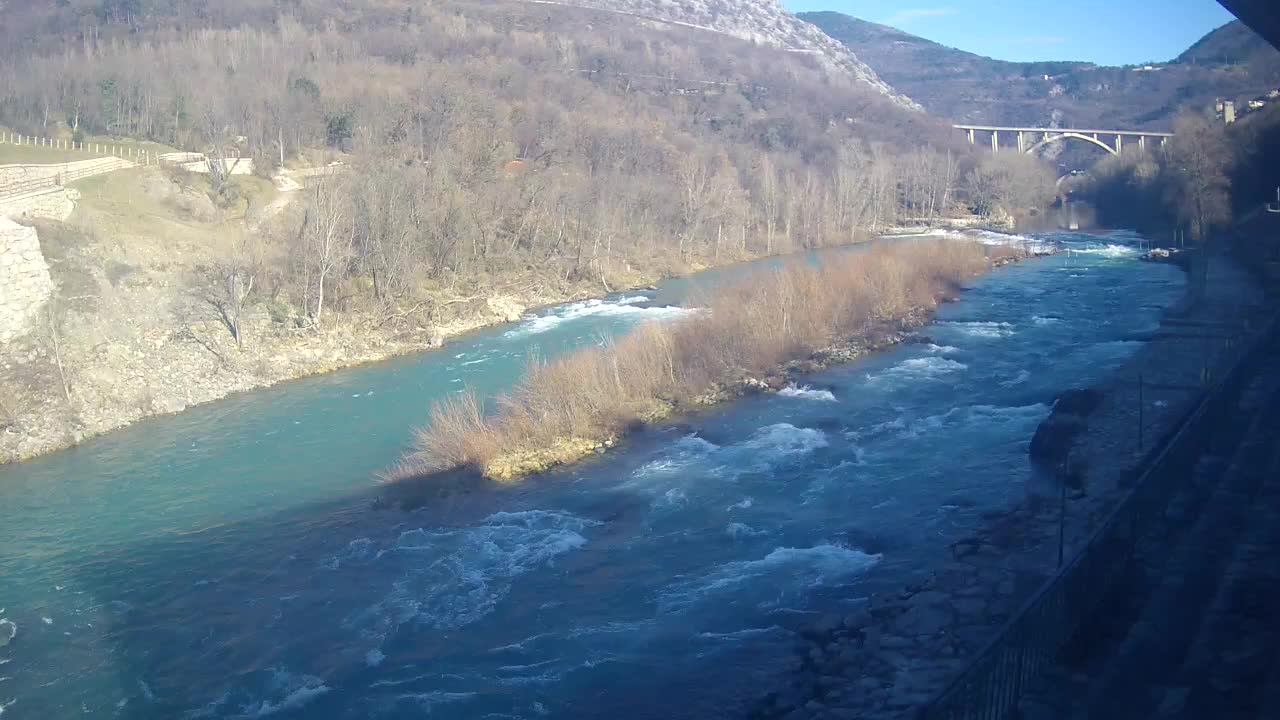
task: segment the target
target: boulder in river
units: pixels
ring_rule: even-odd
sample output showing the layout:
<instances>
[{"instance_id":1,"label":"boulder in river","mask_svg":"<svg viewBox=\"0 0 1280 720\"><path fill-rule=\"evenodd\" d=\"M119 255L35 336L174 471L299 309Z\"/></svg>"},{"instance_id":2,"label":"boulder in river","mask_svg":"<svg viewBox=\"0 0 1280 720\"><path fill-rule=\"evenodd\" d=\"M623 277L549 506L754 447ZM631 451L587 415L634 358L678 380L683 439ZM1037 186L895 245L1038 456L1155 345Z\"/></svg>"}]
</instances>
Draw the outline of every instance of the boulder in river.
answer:
<instances>
[{"instance_id":1,"label":"boulder in river","mask_svg":"<svg viewBox=\"0 0 1280 720\"><path fill-rule=\"evenodd\" d=\"M1104 395L1098 390L1090 388L1068 390L1057 397L1051 415L1041 423L1031 441L1029 452L1033 464L1059 471L1063 468L1076 438L1087 428L1087 418L1101 403Z\"/></svg>"}]
</instances>

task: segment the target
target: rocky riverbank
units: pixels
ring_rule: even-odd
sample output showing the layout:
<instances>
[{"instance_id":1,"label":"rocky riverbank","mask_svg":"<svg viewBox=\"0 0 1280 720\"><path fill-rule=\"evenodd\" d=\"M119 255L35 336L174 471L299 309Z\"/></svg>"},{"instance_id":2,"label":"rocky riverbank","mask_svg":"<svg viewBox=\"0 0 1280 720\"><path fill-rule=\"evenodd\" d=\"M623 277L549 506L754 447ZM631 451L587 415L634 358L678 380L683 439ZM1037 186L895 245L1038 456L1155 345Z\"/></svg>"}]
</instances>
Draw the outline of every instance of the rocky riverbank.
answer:
<instances>
[{"instance_id":1,"label":"rocky riverbank","mask_svg":"<svg viewBox=\"0 0 1280 720\"><path fill-rule=\"evenodd\" d=\"M1060 502L1051 487L1066 480L1069 488L1063 532L1065 558L1074 556L1122 495L1148 449L1173 430L1201 396L1204 378L1224 372L1256 329L1259 315L1268 312L1257 284L1237 263L1223 255L1210 259L1213 282L1201 291L1190 289L1186 300L1168 311L1160 327L1137 354L1106 383L1088 390L1068 392L1043 427L1068 429L1063 435L1048 429L1037 445L1046 474L1069 469L1068 476L1050 477L1047 493L1034 493L1002 512L992 513L985 530L951 546L950 560L919 582L898 592L875 595L857 613L826 617L802 632L792 675L755 707L755 718L902 718L943 690L1058 567Z\"/></svg>"}]
</instances>

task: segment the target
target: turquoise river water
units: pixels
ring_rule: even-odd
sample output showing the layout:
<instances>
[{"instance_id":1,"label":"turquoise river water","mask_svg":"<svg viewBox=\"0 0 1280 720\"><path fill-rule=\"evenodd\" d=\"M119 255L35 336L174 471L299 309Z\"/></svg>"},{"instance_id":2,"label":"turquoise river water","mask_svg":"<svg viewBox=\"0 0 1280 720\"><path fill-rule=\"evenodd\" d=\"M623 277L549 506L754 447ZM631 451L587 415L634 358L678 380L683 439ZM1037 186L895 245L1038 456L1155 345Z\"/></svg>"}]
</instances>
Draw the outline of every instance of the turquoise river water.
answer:
<instances>
[{"instance_id":1,"label":"turquoise river water","mask_svg":"<svg viewBox=\"0 0 1280 720\"><path fill-rule=\"evenodd\" d=\"M518 324L471 335L435 352L280 385L140 424L35 462L0 468L0 709L3 719L120 718L735 718L774 683L795 647L794 630L820 612L838 610L879 589L899 587L942 561L947 544L979 527L983 515L1029 492L1027 445L1058 391L1103 378L1134 353L1184 286L1175 267L1138 262L1131 236L1040 235L1074 251L1023 263L980 278L921 332L929 338L810 378L808 387L742 401L639 436L605 456L510 487L484 487L440 497L421 487L422 503L394 503L372 475L394 461L433 401L468 385L487 395L511 385L531 352L551 357L655 317L678 318L691 287L756 271L767 262L668 283L658 291L552 308Z\"/></svg>"}]
</instances>

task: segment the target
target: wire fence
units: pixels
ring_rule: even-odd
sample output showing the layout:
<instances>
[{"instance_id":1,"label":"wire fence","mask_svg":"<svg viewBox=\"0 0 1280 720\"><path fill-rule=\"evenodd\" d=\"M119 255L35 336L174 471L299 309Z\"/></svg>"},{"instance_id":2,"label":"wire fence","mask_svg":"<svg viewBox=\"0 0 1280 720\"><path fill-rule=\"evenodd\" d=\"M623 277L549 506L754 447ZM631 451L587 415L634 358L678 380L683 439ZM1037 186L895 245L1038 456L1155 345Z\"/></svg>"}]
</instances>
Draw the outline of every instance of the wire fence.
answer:
<instances>
[{"instance_id":1,"label":"wire fence","mask_svg":"<svg viewBox=\"0 0 1280 720\"><path fill-rule=\"evenodd\" d=\"M1076 556L1038 591L979 654L963 674L918 713L918 720L998 720L1014 717L1021 691L1055 660L1062 647L1083 628L1115 582L1129 569L1137 540L1163 521L1168 503L1178 487L1190 479L1197 458L1205 449L1215 425L1231 407L1280 322L1280 316L1270 318L1262 332L1253 335L1253 344L1240 354L1221 381L1209 387L1196 407L1167 441L1148 454L1148 463L1134 485Z\"/></svg>"},{"instance_id":2,"label":"wire fence","mask_svg":"<svg viewBox=\"0 0 1280 720\"><path fill-rule=\"evenodd\" d=\"M20 147L42 148L47 150L81 153L102 156L114 156L140 164L152 164L155 160L155 154L151 149L138 145L126 143L78 142L72 140L25 135L8 131L0 131L0 145L9 145Z\"/></svg>"}]
</instances>

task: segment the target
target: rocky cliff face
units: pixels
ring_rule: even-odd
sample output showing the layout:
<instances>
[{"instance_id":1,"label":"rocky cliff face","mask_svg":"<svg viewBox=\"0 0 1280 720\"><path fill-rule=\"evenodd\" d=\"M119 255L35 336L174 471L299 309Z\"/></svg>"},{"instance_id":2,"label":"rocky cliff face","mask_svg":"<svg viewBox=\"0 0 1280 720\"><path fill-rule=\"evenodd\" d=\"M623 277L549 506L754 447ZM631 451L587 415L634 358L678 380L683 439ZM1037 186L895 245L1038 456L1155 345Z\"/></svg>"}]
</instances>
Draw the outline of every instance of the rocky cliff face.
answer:
<instances>
[{"instance_id":1,"label":"rocky cliff face","mask_svg":"<svg viewBox=\"0 0 1280 720\"><path fill-rule=\"evenodd\" d=\"M36 230L24 227L4 217L0 217L0 346L24 334L32 328L39 313L51 297L52 284L49 268L41 252Z\"/></svg>"},{"instance_id":2,"label":"rocky cliff face","mask_svg":"<svg viewBox=\"0 0 1280 720\"><path fill-rule=\"evenodd\" d=\"M532 0L540 3L593 8L631 15L641 19L717 32L764 45L782 48L792 52L811 54L830 70L866 84L904 108L922 110L916 102L898 92L882 79L847 47L828 36L820 29L800 19L783 8L779 0L570 0L566 2L549 2L545 0Z\"/></svg>"}]
</instances>

